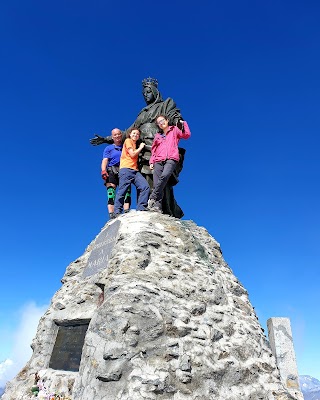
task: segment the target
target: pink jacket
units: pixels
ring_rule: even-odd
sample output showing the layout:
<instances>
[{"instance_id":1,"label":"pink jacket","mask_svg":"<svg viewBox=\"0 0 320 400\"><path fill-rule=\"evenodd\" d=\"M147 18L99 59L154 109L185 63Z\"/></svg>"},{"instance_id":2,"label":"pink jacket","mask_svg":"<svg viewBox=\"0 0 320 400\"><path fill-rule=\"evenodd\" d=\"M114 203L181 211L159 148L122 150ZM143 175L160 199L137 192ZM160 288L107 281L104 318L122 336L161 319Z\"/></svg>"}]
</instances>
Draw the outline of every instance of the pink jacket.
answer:
<instances>
[{"instance_id":1,"label":"pink jacket","mask_svg":"<svg viewBox=\"0 0 320 400\"><path fill-rule=\"evenodd\" d=\"M191 136L191 133L189 127L186 121L184 121L184 133L178 127L174 126L170 126L167 135L159 133L156 134L153 141L151 151L151 155L150 159L149 164L153 164L157 162L164 161L168 159L179 161L179 156L178 145L180 138L187 139Z\"/></svg>"}]
</instances>

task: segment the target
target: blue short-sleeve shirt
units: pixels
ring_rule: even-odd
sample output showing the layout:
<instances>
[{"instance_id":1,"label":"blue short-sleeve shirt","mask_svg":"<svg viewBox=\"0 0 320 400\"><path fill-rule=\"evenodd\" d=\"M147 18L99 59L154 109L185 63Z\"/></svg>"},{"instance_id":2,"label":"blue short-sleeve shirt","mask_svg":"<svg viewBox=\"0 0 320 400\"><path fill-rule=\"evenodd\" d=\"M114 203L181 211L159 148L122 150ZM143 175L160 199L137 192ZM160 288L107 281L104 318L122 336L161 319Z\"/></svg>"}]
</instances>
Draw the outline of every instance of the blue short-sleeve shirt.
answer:
<instances>
[{"instance_id":1,"label":"blue short-sleeve shirt","mask_svg":"<svg viewBox=\"0 0 320 400\"><path fill-rule=\"evenodd\" d=\"M103 158L108 158L108 167L115 166L113 165L119 166L120 162L121 153L122 151L123 145L117 146L114 144L110 144L112 145L108 145L104 150L103 154Z\"/></svg>"}]
</instances>

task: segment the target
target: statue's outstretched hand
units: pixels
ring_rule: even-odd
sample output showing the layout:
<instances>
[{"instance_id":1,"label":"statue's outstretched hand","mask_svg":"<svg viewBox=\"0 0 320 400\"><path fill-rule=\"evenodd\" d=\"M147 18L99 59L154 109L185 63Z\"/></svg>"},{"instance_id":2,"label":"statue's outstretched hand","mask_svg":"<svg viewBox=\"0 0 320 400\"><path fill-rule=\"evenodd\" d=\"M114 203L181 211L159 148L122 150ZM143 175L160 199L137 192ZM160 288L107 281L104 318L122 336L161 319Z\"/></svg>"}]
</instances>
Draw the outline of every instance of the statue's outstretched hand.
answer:
<instances>
[{"instance_id":1,"label":"statue's outstretched hand","mask_svg":"<svg viewBox=\"0 0 320 400\"><path fill-rule=\"evenodd\" d=\"M95 146L99 145L105 142L105 138L96 134L95 137L90 139L90 143Z\"/></svg>"}]
</instances>

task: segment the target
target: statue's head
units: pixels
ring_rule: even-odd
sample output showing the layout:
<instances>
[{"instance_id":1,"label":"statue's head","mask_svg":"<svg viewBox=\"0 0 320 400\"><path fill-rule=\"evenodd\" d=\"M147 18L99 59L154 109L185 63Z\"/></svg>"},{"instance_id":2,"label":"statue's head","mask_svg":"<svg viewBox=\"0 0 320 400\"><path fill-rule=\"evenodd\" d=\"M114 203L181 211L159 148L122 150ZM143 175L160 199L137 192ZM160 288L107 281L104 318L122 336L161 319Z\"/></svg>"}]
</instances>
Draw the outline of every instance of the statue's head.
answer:
<instances>
[{"instance_id":1,"label":"statue's head","mask_svg":"<svg viewBox=\"0 0 320 400\"><path fill-rule=\"evenodd\" d=\"M162 101L161 95L157 87L158 87L158 83L157 79L148 77L150 78L143 79L142 84L143 88L142 92L145 100L147 104L156 103L160 101Z\"/></svg>"}]
</instances>

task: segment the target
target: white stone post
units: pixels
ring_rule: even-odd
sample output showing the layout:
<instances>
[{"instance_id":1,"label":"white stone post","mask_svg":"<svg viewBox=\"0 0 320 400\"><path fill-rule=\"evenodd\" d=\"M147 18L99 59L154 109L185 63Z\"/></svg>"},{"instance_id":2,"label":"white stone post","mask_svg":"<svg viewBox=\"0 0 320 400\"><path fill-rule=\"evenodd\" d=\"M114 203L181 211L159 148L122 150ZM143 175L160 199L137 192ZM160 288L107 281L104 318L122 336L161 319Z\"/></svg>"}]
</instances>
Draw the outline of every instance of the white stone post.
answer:
<instances>
[{"instance_id":1,"label":"white stone post","mask_svg":"<svg viewBox=\"0 0 320 400\"><path fill-rule=\"evenodd\" d=\"M292 396L293 395L296 399L303 400L303 396L300 389L298 372L293 342L290 320L289 318L275 317L268 319L267 323L270 346L275 357L280 374L282 382Z\"/></svg>"}]
</instances>

